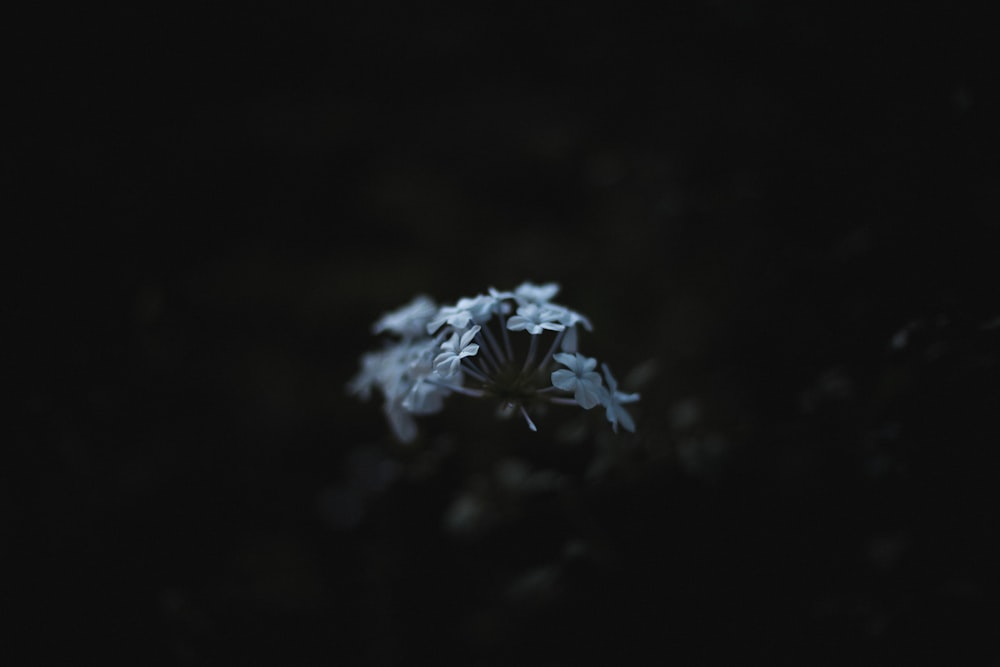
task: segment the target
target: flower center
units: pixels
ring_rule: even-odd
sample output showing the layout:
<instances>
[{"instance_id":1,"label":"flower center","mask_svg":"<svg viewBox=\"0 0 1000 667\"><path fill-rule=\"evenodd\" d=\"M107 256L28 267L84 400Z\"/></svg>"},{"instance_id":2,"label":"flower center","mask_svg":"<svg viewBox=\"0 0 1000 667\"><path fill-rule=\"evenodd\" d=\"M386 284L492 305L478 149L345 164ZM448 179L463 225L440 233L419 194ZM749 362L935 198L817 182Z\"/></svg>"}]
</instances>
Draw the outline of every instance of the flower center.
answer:
<instances>
[{"instance_id":1,"label":"flower center","mask_svg":"<svg viewBox=\"0 0 1000 667\"><path fill-rule=\"evenodd\" d=\"M508 362L500 366L497 372L491 375L488 383L483 383L482 389L488 393L505 401L522 404L536 397L540 389L546 386L544 373L535 368L525 372L521 364Z\"/></svg>"}]
</instances>

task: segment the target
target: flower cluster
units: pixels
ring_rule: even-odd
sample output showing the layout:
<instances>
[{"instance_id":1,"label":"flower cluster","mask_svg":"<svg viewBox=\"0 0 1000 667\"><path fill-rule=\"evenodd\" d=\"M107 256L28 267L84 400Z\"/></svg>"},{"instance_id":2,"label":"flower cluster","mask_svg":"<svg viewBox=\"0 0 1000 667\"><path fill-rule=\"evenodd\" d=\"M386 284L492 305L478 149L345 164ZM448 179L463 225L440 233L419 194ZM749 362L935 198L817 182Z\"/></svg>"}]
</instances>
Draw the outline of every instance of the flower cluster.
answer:
<instances>
[{"instance_id":1,"label":"flower cluster","mask_svg":"<svg viewBox=\"0 0 1000 667\"><path fill-rule=\"evenodd\" d=\"M557 284L536 285L526 282L510 293L495 290L440 307L426 296L419 296L405 306L380 318L373 326L373 334L390 333L394 339L381 350L363 355L361 371L350 381L349 390L367 401L376 387L384 397L384 411L396 436L403 442L412 442L418 434L414 417L440 412L445 398L452 394L499 400L502 412L519 412L533 432L538 429L528 413L541 404L575 405L588 410L600 405L616 433L619 425L632 432L636 424L622 406L640 399L638 395L621 392L608 367L602 363L602 374L595 371L598 362L577 352L579 328L593 330L590 321L581 314L551 301L560 290Z\"/></svg>"}]
</instances>

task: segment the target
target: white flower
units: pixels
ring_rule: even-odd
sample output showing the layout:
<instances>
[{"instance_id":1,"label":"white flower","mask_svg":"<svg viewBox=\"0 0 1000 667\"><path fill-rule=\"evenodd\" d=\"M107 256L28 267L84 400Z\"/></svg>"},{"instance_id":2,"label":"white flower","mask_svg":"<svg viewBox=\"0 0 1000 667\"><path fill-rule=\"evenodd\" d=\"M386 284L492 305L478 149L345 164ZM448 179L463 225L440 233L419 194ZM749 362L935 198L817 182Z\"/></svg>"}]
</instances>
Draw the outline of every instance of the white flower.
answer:
<instances>
[{"instance_id":1,"label":"white flower","mask_svg":"<svg viewBox=\"0 0 1000 667\"><path fill-rule=\"evenodd\" d=\"M478 324L485 324L490 318L494 312L509 312L509 306L500 299L492 295L480 295L474 298L462 298L453 306L443 306L427 320L426 328L427 334L433 334L446 323L456 329L466 329L471 321Z\"/></svg>"},{"instance_id":2,"label":"white flower","mask_svg":"<svg viewBox=\"0 0 1000 667\"><path fill-rule=\"evenodd\" d=\"M449 378L457 374L461 367L461 359L476 355L479 350L479 345L471 342L482 328L478 324L463 333L456 332L440 346L443 351L434 358L434 370L443 377Z\"/></svg>"},{"instance_id":3,"label":"white flower","mask_svg":"<svg viewBox=\"0 0 1000 667\"><path fill-rule=\"evenodd\" d=\"M364 354L361 361L362 368L359 372L348 384L348 389L350 393L357 395L364 400L370 400L372 388L378 383L380 371L383 365L383 354L373 352Z\"/></svg>"},{"instance_id":4,"label":"white flower","mask_svg":"<svg viewBox=\"0 0 1000 667\"><path fill-rule=\"evenodd\" d=\"M348 386L349 391L360 396L363 400L369 400L373 387L378 387L385 396L399 394L397 387L409 371L410 360L412 356L412 344L408 342L398 342L379 351L365 354L362 358L362 369L351 381Z\"/></svg>"},{"instance_id":5,"label":"white flower","mask_svg":"<svg viewBox=\"0 0 1000 667\"><path fill-rule=\"evenodd\" d=\"M378 334L388 331L406 338L412 338L423 335L423 330L427 323L437 310L437 306L428 296L418 295L408 304L401 308L383 315L372 327L373 333Z\"/></svg>"},{"instance_id":6,"label":"white flower","mask_svg":"<svg viewBox=\"0 0 1000 667\"><path fill-rule=\"evenodd\" d=\"M597 363L596 359L585 357L577 353L556 353L553 358L558 362L568 367L569 370L562 369L554 371L551 375L552 385L565 391L573 391L575 400L585 409L590 409L601 403L601 376L593 370Z\"/></svg>"},{"instance_id":7,"label":"white flower","mask_svg":"<svg viewBox=\"0 0 1000 667\"><path fill-rule=\"evenodd\" d=\"M488 292L438 308L430 298L420 295L402 308L383 315L372 327L376 334L388 332L397 338L380 350L362 355L360 372L348 383L348 390L366 400L377 390L383 398L383 410L396 437L406 443L417 439L416 417L441 412L445 399L455 393L476 399L496 399L508 413L520 413L531 430L538 431L531 415L548 404L576 405L589 410L600 404L606 408L607 417L616 433L619 424L633 432L636 424L621 405L638 400L638 395L621 393L607 366L602 366L608 388L595 370L598 361L578 354L578 325L590 330L592 325L584 315L550 301L560 290L556 283L537 285L526 281L513 291L500 291L490 286ZM530 336L529 345L512 345L509 331L526 331ZM546 352L538 350L542 332L556 331Z\"/></svg>"},{"instance_id":8,"label":"white flower","mask_svg":"<svg viewBox=\"0 0 1000 667\"><path fill-rule=\"evenodd\" d=\"M561 331L567 327L559 321L562 314L559 310L530 303L518 307L516 315L511 317L507 322L507 329L514 331L525 330L530 334L535 335L541 334L543 330Z\"/></svg>"},{"instance_id":9,"label":"white flower","mask_svg":"<svg viewBox=\"0 0 1000 667\"><path fill-rule=\"evenodd\" d=\"M443 399L450 393L448 389L427 381L433 374L432 358L435 346L432 339L411 340L405 339L380 351L366 354L362 359L362 369L348 385L349 390L366 400L370 397L372 388L377 387L384 397L383 409L397 437L403 442L411 442L416 436L416 426L412 415L424 415L436 413L443 408Z\"/></svg>"},{"instance_id":10,"label":"white flower","mask_svg":"<svg viewBox=\"0 0 1000 667\"><path fill-rule=\"evenodd\" d=\"M619 423L631 432L635 432L635 423L631 416L622 408L622 404L632 403L639 400L640 395L636 393L628 394L618 391L617 381L612 375L607 365L602 363L602 369L608 388L600 390L601 403L606 409L606 415L615 433L617 433Z\"/></svg>"},{"instance_id":11,"label":"white flower","mask_svg":"<svg viewBox=\"0 0 1000 667\"><path fill-rule=\"evenodd\" d=\"M530 282L525 282L515 289L514 294L515 298L523 305L528 303L545 304L559 292L560 286L556 283L547 283L543 285L537 285Z\"/></svg>"},{"instance_id":12,"label":"white flower","mask_svg":"<svg viewBox=\"0 0 1000 667\"><path fill-rule=\"evenodd\" d=\"M481 294L473 298L464 298L459 300L457 306L468 311L472 317L472 320L478 324L484 324L492 317L493 313L504 311L509 312L509 305L503 302L502 297L498 297L492 294L486 295Z\"/></svg>"},{"instance_id":13,"label":"white flower","mask_svg":"<svg viewBox=\"0 0 1000 667\"><path fill-rule=\"evenodd\" d=\"M508 291L499 291L492 287L488 289L490 296L499 301L507 299L515 299L515 293ZM509 313L509 304L504 303L503 305L506 307Z\"/></svg>"},{"instance_id":14,"label":"white flower","mask_svg":"<svg viewBox=\"0 0 1000 667\"><path fill-rule=\"evenodd\" d=\"M428 334L432 335L445 324L447 324L458 329L463 329L467 327L472 318L472 314L466 309L460 308L456 306L447 306L439 309L438 311L426 325L426 330Z\"/></svg>"},{"instance_id":15,"label":"white flower","mask_svg":"<svg viewBox=\"0 0 1000 667\"><path fill-rule=\"evenodd\" d=\"M556 319L560 323L568 327L573 327L580 322L588 332L593 330L592 324L587 317L566 307L554 304L548 304L547 308L557 313Z\"/></svg>"},{"instance_id":16,"label":"white flower","mask_svg":"<svg viewBox=\"0 0 1000 667\"><path fill-rule=\"evenodd\" d=\"M434 414L442 410L444 399L450 392L440 386L427 381L423 376L417 380L406 394L400 405L409 412L416 415L425 415Z\"/></svg>"}]
</instances>

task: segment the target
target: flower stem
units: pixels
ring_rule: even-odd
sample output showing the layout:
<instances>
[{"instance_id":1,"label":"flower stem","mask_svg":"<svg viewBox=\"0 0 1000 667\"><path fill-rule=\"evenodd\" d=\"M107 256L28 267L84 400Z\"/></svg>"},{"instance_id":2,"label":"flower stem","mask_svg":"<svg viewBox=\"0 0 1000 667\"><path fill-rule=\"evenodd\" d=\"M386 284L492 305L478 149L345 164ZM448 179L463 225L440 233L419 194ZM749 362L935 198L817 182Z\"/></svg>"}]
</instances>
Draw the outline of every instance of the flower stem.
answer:
<instances>
[{"instance_id":1,"label":"flower stem","mask_svg":"<svg viewBox=\"0 0 1000 667\"><path fill-rule=\"evenodd\" d=\"M507 353L507 359L513 359L513 354L506 323L506 319L503 315L499 315L500 321L500 326L504 342L504 346Z\"/></svg>"},{"instance_id":2,"label":"flower stem","mask_svg":"<svg viewBox=\"0 0 1000 667\"><path fill-rule=\"evenodd\" d=\"M454 392L468 396L478 398L482 398L488 395L484 392L456 385L432 378L426 378L425 381L442 387Z\"/></svg>"},{"instance_id":3,"label":"flower stem","mask_svg":"<svg viewBox=\"0 0 1000 667\"><path fill-rule=\"evenodd\" d=\"M531 338L528 352L522 369L522 373L526 373L535 357L537 349L537 343L538 335L531 335Z\"/></svg>"},{"instance_id":4,"label":"flower stem","mask_svg":"<svg viewBox=\"0 0 1000 667\"><path fill-rule=\"evenodd\" d=\"M490 383L488 376L478 370L470 363L466 363L468 359L462 359L461 364L462 370L483 383Z\"/></svg>"},{"instance_id":5,"label":"flower stem","mask_svg":"<svg viewBox=\"0 0 1000 667\"><path fill-rule=\"evenodd\" d=\"M491 345L488 344L488 340L481 335L487 329L483 328L476 335L476 339L480 345L480 349L483 353L484 358L487 360L496 373L500 366L495 356Z\"/></svg>"},{"instance_id":6,"label":"flower stem","mask_svg":"<svg viewBox=\"0 0 1000 667\"><path fill-rule=\"evenodd\" d=\"M482 359L475 359L471 357L468 357L462 360L463 363L468 362L472 369L476 370L481 374L488 377L490 374L490 372L485 364Z\"/></svg>"},{"instance_id":7,"label":"flower stem","mask_svg":"<svg viewBox=\"0 0 1000 667\"><path fill-rule=\"evenodd\" d=\"M547 402L551 403L563 405L571 405L576 406L580 404L576 400L572 398L556 397L547 398Z\"/></svg>"},{"instance_id":8,"label":"flower stem","mask_svg":"<svg viewBox=\"0 0 1000 667\"><path fill-rule=\"evenodd\" d=\"M538 368L543 369L548 364L563 338L568 328L564 328L558 332L543 360L539 363Z\"/></svg>"},{"instance_id":9,"label":"flower stem","mask_svg":"<svg viewBox=\"0 0 1000 667\"><path fill-rule=\"evenodd\" d=\"M535 424L530 418L528 414L523 405L519 405L520 411L522 415L526 421L528 426L533 432L537 432L539 430Z\"/></svg>"}]
</instances>

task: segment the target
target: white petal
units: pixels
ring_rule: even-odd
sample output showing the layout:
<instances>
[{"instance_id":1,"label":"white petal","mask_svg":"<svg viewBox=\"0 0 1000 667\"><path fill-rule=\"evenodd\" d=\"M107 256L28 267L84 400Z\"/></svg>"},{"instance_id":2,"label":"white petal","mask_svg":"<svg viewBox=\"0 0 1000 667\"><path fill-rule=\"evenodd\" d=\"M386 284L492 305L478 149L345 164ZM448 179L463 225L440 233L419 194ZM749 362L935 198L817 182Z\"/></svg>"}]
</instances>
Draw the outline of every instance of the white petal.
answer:
<instances>
[{"instance_id":1,"label":"white petal","mask_svg":"<svg viewBox=\"0 0 1000 667\"><path fill-rule=\"evenodd\" d=\"M471 342L475 337L481 329L481 326L475 325L466 332L462 334L459 345L460 348L466 348Z\"/></svg>"},{"instance_id":2,"label":"white petal","mask_svg":"<svg viewBox=\"0 0 1000 667\"><path fill-rule=\"evenodd\" d=\"M551 374L552 384L558 388L567 391L572 391L576 388L578 381L575 374L571 371L563 369L555 371Z\"/></svg>"},{"instance_id":3,"label":"white petal","mask_svg":"<svg viewBox=\"0 0 1000 667\"><path fill-rule=\"evenodd\" d=\"M435 333L445 322L447 318L442 317L432 320L426 325L426 330L429 336Z\"/></svg>"},{"instance_id":4,"label":"white petal","mask_svg":"<svg viewBox=\"0 0 1000 667\"><path fill-rule=\"evenodd\" d=\"M636 402L640 400L640 393L623 393L616 390L615 394L615 399L618 403L623 404L631 403Z\"/></svg>"},{"instance_id":5,"label":"white petal","mask_svg":"<svg viewBox=\"0 0 1000 667\"><path fill-rule=\"evenodd\" d=\"M467 327L472 318L472 314L467 311L461 311L448 318L448 323L458 329L463 329Z\"/></svg>"},{"instance_id":6,"label":"white petal","mask_svg":"<svg viewBox=\"0 0 1000 667\"><path fill-rule=\"evenodd\" d=\"M629 413L623 409L619 407L617 412L618 419L627 431L634 433L635 431L635 422Z\"/></svg>"},{"instance_id":7,"label":"white petal","mask_svg":"<svg viewBox=\"0 0 1000 667\"><path fill-rule=\"evenodd\" d=\"M558 362L562 364L567 366L572 367L575 359L575 355L571 353L561 352L553 355L553 358Z\"/></svg>"},{"instance_id":8,"label":"white petal","mask_svg":"<svg viewBox=\"0 0 1000 667\"><path fill-rule=\"evenodd\" d=\"M525 318L519 315L514 315L507 322L507 329L514 331L526 329L531 323Z\"/></svg>"},{"instance_id":9,"label":"white petal","mask_svg":"<svg viewBox=\"0 0 1000 667\"><path fill-rule=\"evenodd\" d=\"M574 398L584 409L591 409L600 403L600 399L599 388L584 382L580 382L577 386Z\"/></svg>"},{"instance_id":10,"label":"white petal","mask_svg":"<svg viewBox=\"0 0 1000 667\"><path fill-rule=\"evenodd\" d=\"M601 386L599 389L600 404L608 409L608 417L611 421L611 411L614 405L614 397L608 390Z\"/></svg>"},{"instance_id":11,"label":"white petal","mask_svg":"<svg viewBox=\"0 0 1000 667\"><path fill-rule=\"evenodd\" d=\"M577 352L578 346L578 336L576 327L571 327L566 331L561 344L561 349L573 353Z\"/></svg>"},{"instance_id":12,"label":"white petal","mask_svg":"<svg viewBox=\"0 0 1000 667\"><path fill-rule=\"evenodd\" d=\"M537 285L530 282L525 282L515 289L515 294L523 299L530 301L546 302L555 296L561 287L556 283L548 283L541 285Z\"/></svg>"}]
</instances>

